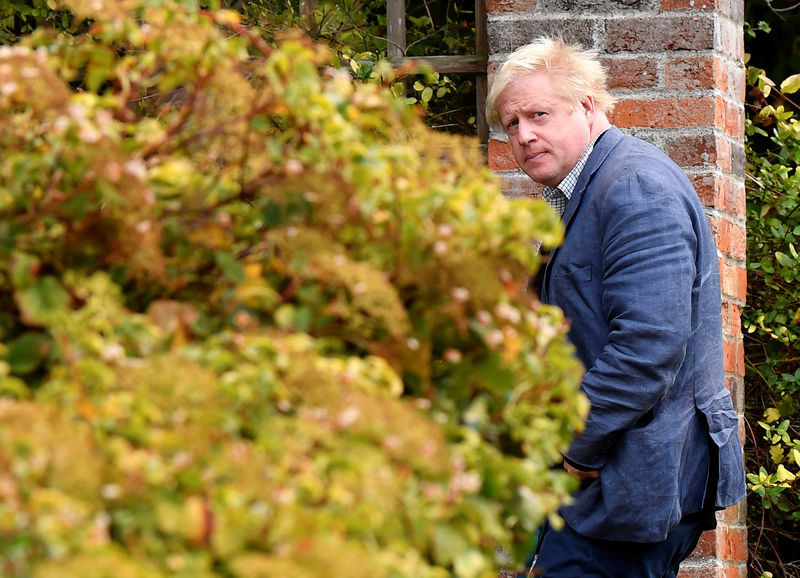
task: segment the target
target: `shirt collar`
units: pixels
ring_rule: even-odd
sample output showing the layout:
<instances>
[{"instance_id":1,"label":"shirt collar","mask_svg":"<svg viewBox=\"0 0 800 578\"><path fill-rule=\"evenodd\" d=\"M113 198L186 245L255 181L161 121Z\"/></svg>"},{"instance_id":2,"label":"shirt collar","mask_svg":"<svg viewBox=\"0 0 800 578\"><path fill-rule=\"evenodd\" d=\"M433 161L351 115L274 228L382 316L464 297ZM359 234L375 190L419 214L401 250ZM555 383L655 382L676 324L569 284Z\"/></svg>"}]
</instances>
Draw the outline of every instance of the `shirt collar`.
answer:
<instances>
[{"instance_id":1,"label":"shirt collar","mask_svg":"<svg viewBox=\"0 0 800 578\"><path fill-rule=\"evenodd\" d=\"M571 199L572 194L577 183L579 177L596 143L599 139L610 126L602 131L591 141L578 161L566 176L555 188L545 186L542 194L546 199L551 197L556 194L556 190L560 191L568 200Z\"/></svg>"}]
</instances>

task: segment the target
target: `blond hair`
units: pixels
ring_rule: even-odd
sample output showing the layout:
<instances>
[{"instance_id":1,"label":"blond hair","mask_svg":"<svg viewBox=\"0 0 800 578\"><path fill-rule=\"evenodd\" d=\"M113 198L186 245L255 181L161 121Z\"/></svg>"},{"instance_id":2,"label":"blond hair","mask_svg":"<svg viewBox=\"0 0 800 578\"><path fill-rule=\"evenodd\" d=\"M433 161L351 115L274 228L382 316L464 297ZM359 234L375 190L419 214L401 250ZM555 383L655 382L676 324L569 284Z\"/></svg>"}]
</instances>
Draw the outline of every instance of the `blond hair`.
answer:
<instances>
[{"instance_id":1,"label":"blond hair","mask_svg":"<svg viewBox=\"0 0 800 578\"><path fill-rule=\"evenodd\" d=\"M606 87L606 71L600 63L597 51L584 49L580 46L567 44L563 40L546 37L541 37L533 42L515 50L495 72L486 102L486 114L489 125L497 127L501 124L498 107L501 94L508 86L523 76L535 72L542 71L549 75L552 80L555 91L566 100L570 109L580 106L584 96L592 96L596 109L608 115L613 109L615 100Z\"/></svg>"}]
</instances>

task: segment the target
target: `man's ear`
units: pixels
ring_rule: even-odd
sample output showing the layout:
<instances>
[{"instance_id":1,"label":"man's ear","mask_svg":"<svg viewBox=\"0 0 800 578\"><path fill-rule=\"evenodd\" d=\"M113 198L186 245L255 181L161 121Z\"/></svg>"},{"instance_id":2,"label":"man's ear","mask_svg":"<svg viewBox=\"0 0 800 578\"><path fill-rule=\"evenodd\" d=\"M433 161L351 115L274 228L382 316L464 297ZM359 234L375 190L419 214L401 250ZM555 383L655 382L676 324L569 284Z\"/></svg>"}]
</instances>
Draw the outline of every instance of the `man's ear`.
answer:
<instances>
[{"instance_id":1,"label":"man's ear","mask_svg":"<svg viewBox=\"0 0 800 578\"><path fill-rule=\"evenodd\" d=\"M587 115L594 115L595 111L595 105L593 97L589 95L584 95L581 100L581 106L584 111Z\"/></svg>"}]
</instances>

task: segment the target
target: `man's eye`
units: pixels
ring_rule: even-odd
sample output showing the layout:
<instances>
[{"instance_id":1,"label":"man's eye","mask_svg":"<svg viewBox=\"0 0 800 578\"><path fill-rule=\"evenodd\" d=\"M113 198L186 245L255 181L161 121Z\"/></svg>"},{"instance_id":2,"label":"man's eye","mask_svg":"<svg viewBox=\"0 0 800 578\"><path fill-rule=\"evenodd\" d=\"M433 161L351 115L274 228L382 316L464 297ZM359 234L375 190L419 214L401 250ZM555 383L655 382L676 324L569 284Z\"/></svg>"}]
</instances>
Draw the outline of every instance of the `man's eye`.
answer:
<instances>
[{"instance_id":1,"label":"man's eye","mask_svg":"<svg viewBox=\"0 0 800 578\"><path fill-rule=\"evenodd\" d=\"M507 125L508 128L510 128L514 127L518 125L518 120L511 120Z\"/></svg>"}]
</instances>

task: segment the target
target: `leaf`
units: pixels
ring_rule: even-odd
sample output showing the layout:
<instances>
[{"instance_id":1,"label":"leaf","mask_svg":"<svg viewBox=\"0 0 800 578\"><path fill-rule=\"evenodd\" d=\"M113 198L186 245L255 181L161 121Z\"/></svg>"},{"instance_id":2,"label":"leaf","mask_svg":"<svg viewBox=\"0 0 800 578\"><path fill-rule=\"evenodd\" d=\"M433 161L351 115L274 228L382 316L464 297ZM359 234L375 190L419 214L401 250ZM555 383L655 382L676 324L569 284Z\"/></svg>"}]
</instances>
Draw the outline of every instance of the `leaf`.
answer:
<instances>
[{"instance_id":1,"label":"leaf","mask_svg":"<svg viewBox=\"0 0 800 578\"><path fill-rule=\"evenodd\" d=\"M278 226L284 219L283 210L283 206L270 200L268 200L263 209L263 216L265 227L272 228Z\"/></svg>"},{"instance_id":2,"label":"leaf","mask_svg":"<svg viewBox=\"0 0 800 578\"><path fill-rule=\"evenodd\" d=\"M781 463L785 457L783 449L780 445L772 445L769 450L772 461L777 464Z\"/></svg>"},{"instance_id":3,"label":"leaf","mask_svg":"<svg viewBox=\"0 0 800 578\"><path fill-rule=\"evenodd\" d=\"M230 281L234 283L242 283L246 278L244 269L234 256L227 252L221 251L214 252L215 261L222 271L223 275Z\"/></svg>"},{"instance_id":4,"label":"leaf","mask_svg":"<svg viewBox=\"0 0 800 578\"><path fill-rule=\"evenodd\" d=\"M51 352L52 348L52 342L48 334L37 332L27 332L8 344L8 361L12 375L27 375L34 372L41 365Z\"/></svg>"},{"instance_id":5,"label":"leaf","mask_svg":"<svg viewBox=\"0 0 800 578\"><path fill-rule=\"evenodd\" d=\"M70 296L53 276L46 276L36 280L26 289L17 291L16 297L25 322L31 325L47 325L51 323L60 315L66 312L71 300Z\"/></svg>"},{"instance_id":6,"label":"leaf","mask_svg":"<svg viewBox=\"0 0 800 578\"><path fill-rule=\"evenodd\" d=\"M796 475L787 470L781 463L777 468L776 475L776 479L780 482L794 481L796 479Z\"/></svg>"},{"instance_id":7,"label":"leaf","mask_svg":"<svg viewBox=\"0 0 800 578\"><path fill-rule=\"evenodd\" d=\"M777 421L781 416L781 412L776 408L772 407L768 408L764 411L764 418L767 423L771 423Z\"/></svg>"},{"instance_id":8,"label":"leaf","mask_svg":"<svg viewBox=\"0 0 800 578\"><path fill-rule=\"evenodd\" d=\"M800 88L800 73L797 73L790 76L783 81L780 86L780 90L785 94L791 94L797 92Z\"/></svg>"},{"instance_id":9,"label":"leaf","mask_svg":"<svg viewBox=\"0 0 800 578\"><path fill-rule=\"evenodd\" d=\"M10 397L22 400L30 397L31 393L24 381L12 376L0 377L0 397Z\"/></svg>"},{"instance_id":10,"label":"leaf","mask_svg":"<svg viewBox=\"0 0 800 578\"><path fill-rule=\"evenodd\" d=\"M95 92L106 82L113 71L115 55L108 47L98 47L92 53L91 59L88 65L86 75L86 84L90 91Z\"/></svg>"},{"instance_id":11,"label":"leaf","mask_svg":"<svg viewBox=\"0 0 800 578\"><path fill-rule=\"evenodd\" d=\"M430 101L433 96L433 89L430 87L425 87L425 88L422 92L421 98L422 102L426 103Z\"/></svg>"},{"instance_id":12,"label":"leaf","mask_svg":"<svg viewBox=\"0 0 800 578\"><path fill-rule=\"evenodd\" d=\"M775 253L775 257L779 264L786 267L793 267L794 261L789 256L782 252L779 251Z\"/></svg>"},{"instance_id":13,"label":"leaf","mask_svg":"<svg viewBox=\"0 0 800 578\"><path fill-rule=\"evenodd\" d=\"M463 536L453 527L438 523L434 530L433 542L434 546L433 555L437 563L445 566L464 555L468 552L469 548L467 543Z\"/></svg>"},{"instance_id":14,"label":"leaf","mask_svg":"<svg viewBox=\"0 0 800 578\"><path fill-rule=\"evenodd\" d=\"M458 578L476 578L479 576L484 575L487 570L487 563L483 556L476 550L466 552L455 558L453 563L455 574Z\"/></svg>"}]
</instances>

